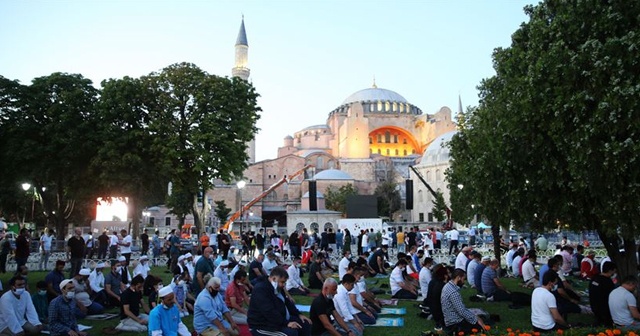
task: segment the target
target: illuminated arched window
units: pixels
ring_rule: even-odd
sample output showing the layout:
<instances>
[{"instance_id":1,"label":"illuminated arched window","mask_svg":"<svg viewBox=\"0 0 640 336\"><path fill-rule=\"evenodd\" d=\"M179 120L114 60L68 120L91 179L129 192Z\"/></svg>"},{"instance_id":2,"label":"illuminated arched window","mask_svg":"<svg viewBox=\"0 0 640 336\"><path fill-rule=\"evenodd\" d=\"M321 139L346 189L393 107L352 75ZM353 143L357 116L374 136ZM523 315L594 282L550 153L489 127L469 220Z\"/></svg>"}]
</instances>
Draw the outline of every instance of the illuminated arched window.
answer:
<instances>
[{"instance_id":1,"label":"illuminated arched window","mask_svg":"<svg viewBox=\"0 0 640 336\"><path fill-rule=\"evenodd\" d=\"M405 109L404 108L404 104L400 103L402 104L399 104L399 109L400 111L398 112L403 113Z\"/></svg>"},{"instance_id":2,"label":"illuminated arched window","mask_svg":"<svg viewBox=\"0 0 640 336\"><path fill-rule=\"evenodd\" d=\"M387 100L387 102L385 102L385 112L391 111L390 110L390 104Z\"/></svg>"},{"instance_id":3,"label":"illuminated arched window","mask_svg":"<svg viewBox=\"0 0 640 336\"><path fill-rule=\"evenodd\" d=\"M389 131L386 131L385 134L385 143L390 143L391 141L391 135Z\"/></svg>"},{"instance_id":4,"label":"illuminated arched window","mask_svg":"<svg viewBox=\"0 0 640 336\"><path fill-rule=\"evenodd\" d=\"M370 112L374 112L374 104L372 103L373 104L369 104L369 110Z\"/></svg>"},{"instance_id":5,"label":"illuminated arched window","mask_svg":"<svg viewBox=\"0 0 640 336\"><path fill-rule=\"evenodd\" d=\"M383 135L379 134L377 136L377 141L378 143L382 143L382 136Z\"/></svg>"},{"instance_id":6,"label":"illuminated arched window","mask_svg":"<svg viewBox=\"0 0 640 336\"><path fill-rule=\"evenodd\" d=\"M403 138L403 144L407 144L407 139L405 138Z\"/></svg>"},{"instance_id":7,"label":"illuminated arched window","mask_svg":"<svg viewBox=\"0 0 640 336\"><path fill-rule=\"evenodd\" d=\"M397 111L397 104L395 101L392 105L392 111L395 112Z\"/></svg>"},{"instance_id":8,"label":"illuminated arched window","mask_svg":"<svg viewBox=\"0 0 640 336\"><path fill-rule=\"evenodd\" d=\"M398 156L399 154L399 150L397 149L395 149L395 155Z\"/></svg>"},{"instance_id":9,"label":"illuminated arched window","mask_svg":"<svg viewBox=\"0 0 640 336\"><path fill-rule=\"evenodd\" d=\"M381 154L381 150L382 149L378 148L377 153L380 154Z\"/></svg>"},{"instance_id":10,"label":"illuminated arched window","mask_svg":"<svg viewBox=\"0 0 640 336\"><path fill-rule=\"evenodd\" d=\"M404 149L403 154L405 157L407 155L407 151L408 150Z\"/></svg>"},{"instance_id":11,"label":"illuminated arched window","mask_svg":"<svg viewBox=\"0 0 640 336\"><path fill-rule=\"evenodd\" d=\"M386 149L386 155L390 155L390 149Z\"/></svg>"},{"instance_id":12,"label":"illuminated arched window","mask_svg":"<svg viewBox=\"0 0 640 336\"><path fill-rule=\"evenodd\" d=\"M396 134L394 134L394 143L398 143L398 135Z\"/></svg>"},{"instance_id":13,"label":"illuminated arched window","mask_svg":"<svg viewBox=\"0 0 640 336\"><path fill-rule=\"evenodd\" d=\"M382 111L383 106L381 101L378 101L377 104L377 110L378 112Z\"/></svg>"}]
</instances>

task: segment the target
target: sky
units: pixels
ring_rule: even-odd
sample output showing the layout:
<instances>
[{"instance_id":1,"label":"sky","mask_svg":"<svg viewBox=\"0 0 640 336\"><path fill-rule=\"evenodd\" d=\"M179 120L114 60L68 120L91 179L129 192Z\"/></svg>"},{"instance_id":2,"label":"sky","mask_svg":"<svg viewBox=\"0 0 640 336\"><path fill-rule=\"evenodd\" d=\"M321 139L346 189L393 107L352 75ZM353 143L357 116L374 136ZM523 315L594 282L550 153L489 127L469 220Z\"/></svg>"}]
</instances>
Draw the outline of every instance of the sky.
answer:
<instances>
[{"instance_id":1,"label":"sky","mask_svg":"<svg viewBox=\"0 0 640 336\"><path fill-rule=\"evenodd\" d=\"M459 96L464 107L478 105L478 83L494 74L491 55L495 47L509 47L512 33L527 19L522 8L533 1L513 0L480 1L476 0L316 1L299 0L281 1L135 1L35 1L0 1L0 75L27 84L34 78L57 72L79 73L93 81L97 88L104 79L142 76L179 62L191 62L211 74L230 76L234 61L234 47L241 21L244 16L249 48L250 79L260 96L258 102L263 111L257 126L261 129L256 137L258 160L275 158L284 138L307 126L326 123L328 114L352 93L372 86L374 78L378 87L395 91L426 113L434 113L446 105L457 113Z\"/></svg>"}]
</instances>

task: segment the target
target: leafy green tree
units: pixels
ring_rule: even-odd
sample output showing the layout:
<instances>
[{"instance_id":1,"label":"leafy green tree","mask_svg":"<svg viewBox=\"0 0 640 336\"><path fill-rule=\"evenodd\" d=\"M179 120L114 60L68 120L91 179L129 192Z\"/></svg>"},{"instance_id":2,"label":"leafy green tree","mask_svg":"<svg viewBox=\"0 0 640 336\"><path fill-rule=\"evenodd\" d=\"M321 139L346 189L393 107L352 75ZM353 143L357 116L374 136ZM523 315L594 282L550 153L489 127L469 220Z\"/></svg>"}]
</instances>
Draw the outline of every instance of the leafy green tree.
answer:
<instances>
[{"instance_id":1,"label":"leafy green tree","mask_svg":"<svg viewBox=\"0 0 640 336\"><path fill-rule=\"evenodd\" d=\"M139 215L144 207L164 202L165 190L168 180L165 167L161 166L161 160L152 149L154 135L149 130L149 115L147 107L152 98L152 92L145 87L141 80L128 77L120 79L111 79L102 82L102 91L98 108L100 112L97 132L103 141L92 161L92 169L98 177L99 185L96 186L99 192L105 196L128 196L133 228L132 236L137 237L139 231Z\"/></svg>"},{"instance_id":2,"label":"leafy green tree","mask_svg":"<svg viewBox=\"0 0 640 336\"><path fill-rule=\"evenodd\" d=\"M379 184L374 191L374 195L377 197L378 209L378 215L385 217L393 218L393 214L401 208L401 196L397 184L390 181L386 181Z\"/></svg>"},{"instance_id":3,"label":"leafy green tree","mask_svg":"<svg viewBox=\"0 0 640 336\"><path fill-rule=\"evenodd\" d=\"M4 171L14 171L8 176L14 180L8 186L19 185L18 181L29 182L37 192L46 218L54 226L60 239L66 234L67 222L72 221L78 224L84 224L89 217L89 213L82 213L73 210L81 209L86 210L84 206L76 207L76 202L91 202L88 193L92 180L88 172L89 164L99 141L95 135L95 109L99 91L93 87L91 81L78 74L54 73L48 76L35 78L29 86L19 86L14 82L2 80L0 94L2 101L2 112L0 160Z\"/></svg>"},{"instance_id":4,"label":"leafy green tree","mask_svg":"<svg viewBox=\"0 0 640 336\"><path fill-rule=\"evenodd\" d=\"M346 212L346 201L348 196L354 195L358 195L358 191L356 187L351 184L347 184L338 188L330 186L325 193L325 205L327 209L340 212L344 215Z\"/></svg>"},{"instance_id":5,"label":"leafy green tree","mask_svg":"<svg viewBox=\"0 0 640 336\"><path fill-rule=\"evenodd\" d=\"M436 190L436 196L434 200L432 202L433 206L432 211L433 215L436 219L436 220L440 222L445 220L447 218L446 214L447 206L442 192L438 190L437 192Z\"/></svg>"},{"instance_id":6,"label":"leafy green tree","mask_svg":"<svg viewBox=\"0 0 640 336\"><path fill-rule=\"evenodd\" d=\"M635 238L640 230L640 200L636 197L640 191L640 141L638 135L640 128L640 70L634 51L640 43L640 36L637 32L640 3L615 1L567 3L548 0L538 5L524 7L530 19L513 34L511 47L494 51L495 76L483 81L480 86L480 105L467 119L466 129L452 140L452 165L451 184L463 183L465 196L474 204L481 204L484 216L499 226L511 222L517 225L529 223L532 229L539 231L557 228L557 220L575 230L596 230L621 275L636 274L637 267ZM452 195L452 202L458 202L462 197Z\"/></svg>"},{"instance_id":7,"label":"leafy green tree","mask_svg":"<svg viewBox=\"0 0 640 336\"><path fill-rule=\"evenodd\" d=\"M182 63L169 66L161 71L142 78L143 82L154 95L147 107L149 118L149 128L153 138L152 148L163 159L161 166L167 168L168 176L175 186L180 186L183 197L191 202L196 226L202 231L208 209L205 202L198 202L197 197L213 187L212 181L217 180L230 181L241 177L247 166L246 143L252 139L257 131L256 124L261 110L256 101L258 95L251 84L238 78L224 78L208 74L193 64Z\"/></svg>"},{"instance_id":8,"label":"leafy green tree","mask_svg":"<svg viewBox=\"0 0 640 336\"><path fill-rule=\"evenodd\" d=\"M223 200L219 200L221 201L215 201L216 206L214 210L216 216L219 220L221 224L222 225L227 219L227 218L231 212L232 209L227 207L225 201Z\"/></svg>"}]
</instances>

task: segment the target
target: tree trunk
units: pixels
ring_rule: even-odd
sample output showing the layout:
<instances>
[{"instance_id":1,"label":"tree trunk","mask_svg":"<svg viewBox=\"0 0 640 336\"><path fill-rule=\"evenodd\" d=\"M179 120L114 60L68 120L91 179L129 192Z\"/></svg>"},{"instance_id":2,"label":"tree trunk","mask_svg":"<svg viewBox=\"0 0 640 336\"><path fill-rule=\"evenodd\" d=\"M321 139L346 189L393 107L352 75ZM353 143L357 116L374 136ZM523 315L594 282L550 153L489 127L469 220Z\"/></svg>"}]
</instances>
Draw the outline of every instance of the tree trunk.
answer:
<instances>
[{"instance_id":1,"label":"tree trunk","mask_svg":"<svg viewBox=\"0 0 640 336\"><path fill-rule=\"evenodd\" d=\"M500 226L496 224L491 223L491 229L492 235L494 242L494 256L500 263L501 261L501 252L500 248L501 244L500 245L501 240L500 233Z\"/></svg>"},{"instance_id":2,"label":"tree trunk","mask_svg":"<svg viewBox=\"0 0 640 336\"><path fill-rule=\"evenodd\" d=\"M628 275L636 275L638 270L638 265L636 255L636 250L637 246L634 239L623 239L623 246L620 246L619 241L619 237L616 235L607 235L604 231L598 230L598 234L606 249L608 254L616 265L619 279L621 279ZM623 253L619 250L623 248Z\"/></svg>"},{"instance_id":3,"label":"tree trunk","mask_svg":"<svg viewBox=\"0 0 640 336\"><path fill-rule=\"evenodd\" d=\"M141 209L139 209L139 203L137 202L135 197L131 197L130 201L132 214L131 213L132 222L132 226L130 234L131 234L133 239L136 241L140 233L140 223L138 214L139 214Z\"/></svg>"}]
</instances>

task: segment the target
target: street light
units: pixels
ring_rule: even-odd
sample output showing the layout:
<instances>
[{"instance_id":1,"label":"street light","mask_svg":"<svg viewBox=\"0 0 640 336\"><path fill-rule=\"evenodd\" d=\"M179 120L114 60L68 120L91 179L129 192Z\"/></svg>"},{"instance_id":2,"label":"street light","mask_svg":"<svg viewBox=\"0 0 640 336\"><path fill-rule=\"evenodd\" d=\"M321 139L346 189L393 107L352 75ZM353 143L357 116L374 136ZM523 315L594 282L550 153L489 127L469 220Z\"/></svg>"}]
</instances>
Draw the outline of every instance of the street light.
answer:
<instances>
[{"instance_id":1,"label":"street light","mask_svg":"<svg viewBox=\"0 0 640 336\"><path fill-rule=\"evenodd\" d=\"M31 188L31 184L29 183L25 183L27 182L23 183L22 182L22 186L21 184L23 190L26 191L27 191Z\"/></svg>"},{"instance_id":2,"label":"street light","mask_svg":"<svg viewBox=\"0 0 640 336\"><path fill-rule=\"evenodd\" d=\"M32 206L31 221L35 220L34 219L34 215L35 199L35 187L34 189L34 193L32 196ZM26 192L30 190L32 186L30 183L26 182L21 184L22 189ZM26 213L25 216L26 218ZM24 218L23 219L24 221Z\"/></svg>"},{"instance_id":3,"label":"street light","mask_svg":"<svg viewBox=\"0 0 640 336\"><path fill-rule=\"evenodd\" d=\"M462 184L458 184L457 186L461 191L464 187L464 185Z\"/></svg>"},{"instance_id":4,"label":"street light","mask_svg":"<svg viewBox=\"0 0 640 336\"><path fill-rule=\"evenodd\" d=\"M242 190L246 185L246 181L242 180L241 180L236 183L238 189L239 201L241 216L240 215L241 220L240 231L240 235L242 235L242 233L244 222L243 212L242 195Z\"/></svg>"}]
</instances>

